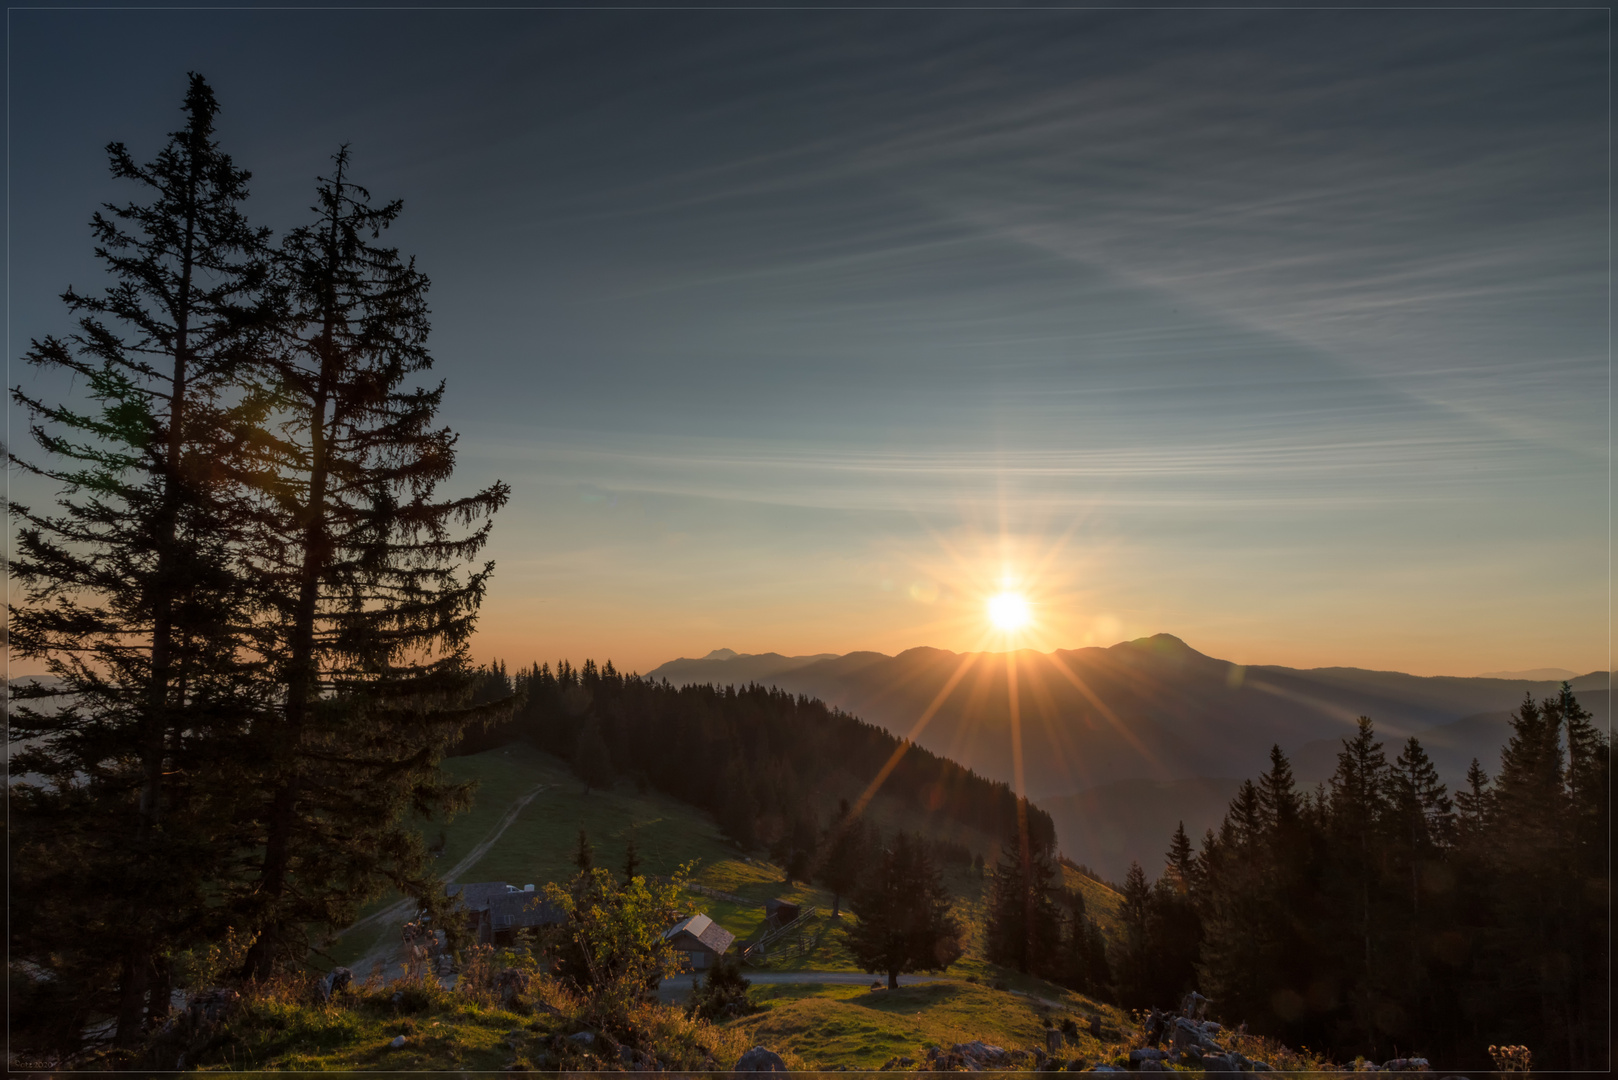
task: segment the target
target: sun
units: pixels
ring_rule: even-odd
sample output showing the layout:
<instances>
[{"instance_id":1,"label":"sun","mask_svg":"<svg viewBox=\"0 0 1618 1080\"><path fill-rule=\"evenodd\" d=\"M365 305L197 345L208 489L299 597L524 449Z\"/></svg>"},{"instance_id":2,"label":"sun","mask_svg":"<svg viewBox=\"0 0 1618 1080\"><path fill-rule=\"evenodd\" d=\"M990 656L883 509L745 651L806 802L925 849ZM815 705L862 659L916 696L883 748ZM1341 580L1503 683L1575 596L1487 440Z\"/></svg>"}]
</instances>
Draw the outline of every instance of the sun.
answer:
<instances>
[{"instance_id":1,"label":"sun","mask_svg":"<svg viewBox=\"0 0 1618 1080\"><path fill-rule=\"evenodd\" d=\"M1031 618L1028 602L1024 596L1015 592L1002 592L989 598L987 604L989 620L997 629L1007 632L1019 630L1029 625Z\"/></svg>"}]
</instances>

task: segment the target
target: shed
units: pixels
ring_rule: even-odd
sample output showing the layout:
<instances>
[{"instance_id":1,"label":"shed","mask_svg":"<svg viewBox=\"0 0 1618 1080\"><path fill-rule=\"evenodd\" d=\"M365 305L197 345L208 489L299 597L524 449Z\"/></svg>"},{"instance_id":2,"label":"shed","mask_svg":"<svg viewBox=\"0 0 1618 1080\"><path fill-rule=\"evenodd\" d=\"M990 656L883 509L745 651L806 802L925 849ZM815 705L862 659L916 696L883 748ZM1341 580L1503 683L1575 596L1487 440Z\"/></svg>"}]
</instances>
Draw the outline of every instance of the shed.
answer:
<instances>
[{"instance_id":1,"label":"shed","mask_svg":"<svg viewBox=\"0 0 1618 1080\"><path fill-rule=\"evenodd\" d=\"M779 927L787 925L798 918L800 914L800 906L794 902L779 898L765 901L766 923L772 927Z\"/></svg>"},{"instance_id":2,"label":"shed","mask_svg":"<svg viewBox=\"0 0 1618 1080\"><path fill-rule=\"evenodd\" d=\"M685 954L685 967L690 970L701 970L711 967L728 949L735 939L735 935L724 929L704 914L698 913L680 921L664 934L664 939L672 943L675 950Z\"/></svg>"}]
</instances>

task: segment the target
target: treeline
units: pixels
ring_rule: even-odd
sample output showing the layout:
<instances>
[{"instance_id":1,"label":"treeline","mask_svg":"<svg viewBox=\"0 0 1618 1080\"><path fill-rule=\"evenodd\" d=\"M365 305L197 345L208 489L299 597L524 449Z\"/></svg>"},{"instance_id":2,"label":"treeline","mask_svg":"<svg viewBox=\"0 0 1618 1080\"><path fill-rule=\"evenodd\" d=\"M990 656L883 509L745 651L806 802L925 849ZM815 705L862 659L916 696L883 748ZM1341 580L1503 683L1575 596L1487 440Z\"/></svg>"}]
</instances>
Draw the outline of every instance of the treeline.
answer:
<instances>
[{"instance_id":1,"label":"treeline","mask_svg":"<svg viewBox=\"0 0 1618 1080\"><path fill-rule=\"evenodd\" d=\"M508 490L501 483L451 499L437 493L454 471L456 436L436 420L444 385L428 379L427 277L379 238L401 211L355 183L346 146L315 185L309 218L278 240L243 216L249 178L215 142L216 100L205 80L191 76L182 126L145 165L118 142L108 147L111 172L133 195L94 214L90 227L107 288L63 293L73 331L32 341L25 360L42 378L12 391L39 449L10 460L57 490L56 506L11 505L20 529L10 570L23 601L10 609L10 647L54 678L10 687L10 999L12 1044L76 1049L88 1024L113 1020L117 1041L129 1047L169 1015L171 988L219 976L258 980L302 963L324 928L344 925L388 886L433 897L430 863L407 815L464 806L467 791L447 783L436 765L466 725L505 706L472 707L467 644L493 565L475 563Z\"/></svg>"},{"instance_id":2,"label":"treeline","mask_svg":"<svg viewBox=\"0 0 1618 1080\"><path fill-rule=\"evenodd\" d=\"M1181 827L1172 838L1164 871L1153 885L1136 864L1124 885L1126 936L1117 954L1117 994L1124 1006L1171 1005L1196 986L1225 1021L1297 1045L1380 1058L1413 1051L1462 1069L1489 1067L1489 1045L1525 1045L1541 1069L1606 1069L1610 1051L1610 745L1565 684L1557 698L1522 702L1493 780L1474 759L1464 789L1451 796L1415 736L1390 760L1367 718L1343 745L1333 777L1314 792L1300 792L1280 748L1272 750L1270 771L1241 787L1218 831L1209 830L1197 851Z\"/></svg>"},{"instance_id":3,"label":"treeline","mask_svg":"<svg viewBox=\"0 0 1618 1080\"><path fill-rule=\"evenodd\" d=\"M535 664L510 676L502 664L485 670L478 696L492 700L514 693L521 703L510 719L466 736L459 752L470 753L519 739L570 761L586 784L602 784L620 777L658 790L712 813L726 833L745 847L764 846L797 878L810 878L838 797L855 802L870 788L917 811L996 836L1023 829L1040 848L1054 847L1056 829L1049 814L1017 798L1007 783L993 781L819 701L764 687L675 686L618 672L610 662L599 666L587 659L582 666ZM941 861L971 861L971 852L956 840L933 851Z\"/></svg>"}]
</instances>

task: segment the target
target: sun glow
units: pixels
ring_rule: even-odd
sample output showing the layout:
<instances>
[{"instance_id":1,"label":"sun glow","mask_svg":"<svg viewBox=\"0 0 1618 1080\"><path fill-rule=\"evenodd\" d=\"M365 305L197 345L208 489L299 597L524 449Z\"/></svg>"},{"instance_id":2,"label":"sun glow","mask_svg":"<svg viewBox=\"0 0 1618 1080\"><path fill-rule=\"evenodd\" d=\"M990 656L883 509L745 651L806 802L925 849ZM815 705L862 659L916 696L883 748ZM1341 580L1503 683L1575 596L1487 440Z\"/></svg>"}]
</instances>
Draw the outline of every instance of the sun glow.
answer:
<instances>
[{"instance_id":1,"label":"sun glow","mask_svg":"<svg viewBox=\"0 0 1618 1080\"><path fill-rule=\"evenodd\" d=\"M1026 627L1031 621L1029 606L1025 597L1016 592L1002 592L989 598L987 604L988 617L991 623L999 630L1006 632L1016 631Z\"/></svg>"}]
</instances>

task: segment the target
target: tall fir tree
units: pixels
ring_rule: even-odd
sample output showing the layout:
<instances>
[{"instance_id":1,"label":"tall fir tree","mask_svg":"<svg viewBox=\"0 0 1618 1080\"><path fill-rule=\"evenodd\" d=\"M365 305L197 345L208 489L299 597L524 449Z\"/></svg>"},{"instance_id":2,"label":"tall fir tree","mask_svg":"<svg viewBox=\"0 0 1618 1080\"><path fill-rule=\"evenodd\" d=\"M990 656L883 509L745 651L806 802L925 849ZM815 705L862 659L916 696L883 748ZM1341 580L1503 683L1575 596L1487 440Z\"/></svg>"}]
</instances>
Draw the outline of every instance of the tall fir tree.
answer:
<instances>
[{"instance_id":1,"label":"tall fir tree","mask_svg":"<svg viewBox=\"0 0 1618 1080\"><path fill-rule=\"evenodd\" d=\"M835 815L820 843L819 854L818 881L833 894L832 918L840 917L842 898L850 894L860 879L869 855L867 830L862 817L854 815L846 798L841 800Z\"/></svg>"},{"instance_id":2,"label":"tall fir tree","mask_svg":"<svg viewBox=\"0 0 1618 1080\"><path fill-rule=\"evenodd\" d=\"M952 913L949 893L919 838L899 831L890 846L873 860L852 904L858 920L844 931L851 954L866 972L887 974L889 989L898 988L898 976L912 971L942 971L962 955L962 928Z\"/></svg>"},{"instance_id":3,"label":"tall fir tree","mask_svg":"<svg viewBox=\"0 0 1618 1080\"><path fill-rule=\"evenodd\" d=\"M258 977L305 954L307 925L345 925L359 906L387 884L427 899L435 895L417 835L404 824L405 813L451 809L465 802L467 790L446 781L437 764L469 724L507 711L510 702L467 705L476 678L465 652L493 564L465 568L481 551L509 489L499 482L465 497L439 498L437 490L454 472L456 435L435 423L444 387L408 385L430 367L427 278L395 250L371 243L398 217L399 201L373 207L368 191L351 181L347 147L335 155L332 175L318 181L314 221L289 233L280 250L285 284L284 332L263 387L278 420L266 433L253 482L260 493L256 515L257 595L264 613L259 644L281 709L259 732L263 782L260 873L238 900L256 934L247 964Z\"/></svg>"},{"instance_id":4,"label":"tall fir tree","mask_svg":"<svg viewBox=\"0 0 1618 1080\"><path fill-rule=\"evenodd\" d=\"M1329 787L1328 833L1331 856L1326 865L1325 900L1331 914L1327 924L1340 939L1335 950L1344 963L1343 982L1350 987L1347 1013L1337 1036L1344 1042L1357 1037L1365 1046L1378 1045L1383 1028L1378 1019L1387 1013L1379 1008L1399 979L1399 966L1387 939L1388 884L1381 870L1381 850L1389 819L1389 770L1382 743L1376 740L1372 720L1361 716L1354 736L1344 740Z\"/></svg>"},{"instance_id":5,"label":"tall fir tree","mask_svg":"<svg viewBox=\"0 0 1618 1080\"><path fill-rule=\"evenodd\" d=\"M1151 913L1151 888L1139 863L1131 860L1123 885L1120 918L1123 928L1122 939L1118 942L1117 959L1113 965L1117 999L1126 1009L1152 1005L1152 980L1154 965L1148 930Z\"/></svg>"},{"instance_id":6,"label":"tall fir tree","mask_svg":"<svg viewBox=\"0 0 1618 1080\"><path fill-rule=\"evenodd\" d=\"M1019 826L1006 840L992 875L985 931L987 955L991 962L1038 974L1045 974L1057 954L1060 937L1060 920L1055 901L1059 871L1054 861L1053 840Z\"/></svg>"},{"instance_id":7,"label":"tall fir tree","mask_svg":"<svg viewBox=\"0 0 1618 1080\"><path fill-rule=\"evenodd\" d=\"M151 163L141 166L121 142L107 147L113 176L139 186L143 200L107 205L91 219L97 254L114 282L103 294L63 293L79 327L69 338L36 340L26 356L30 366L83 379L85 405L51 404L16 388L12 399L27 411L44 460L12 462L61 486L60 514L11 507L22 524L11 572L27 602L11 611L10 646L19 656L42 658L58 683L14 687L12 771L48 778L16 792L12 805L14 956L55 954L57 977L78 990L73 1008L103 1008L109 962L117 967L117 1037L125 1044L139 1036L143 1013L158 1021L169 1008L167 952L213 926L210 883L233 855L231 774L240 735L257 705L240 687L244 590L233 559L240 518L224 466L236 454L237 408L244 357L263 316L257 300L267 272L267 232L250 226L241 212L249 178L214 141L217 101L203 77L192 73L183 108L187 121ZM61 708L26 703L57 695Z\"/></svg>"}]
</instances>

